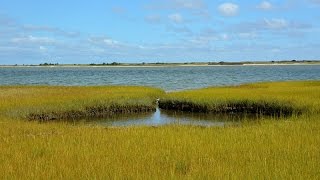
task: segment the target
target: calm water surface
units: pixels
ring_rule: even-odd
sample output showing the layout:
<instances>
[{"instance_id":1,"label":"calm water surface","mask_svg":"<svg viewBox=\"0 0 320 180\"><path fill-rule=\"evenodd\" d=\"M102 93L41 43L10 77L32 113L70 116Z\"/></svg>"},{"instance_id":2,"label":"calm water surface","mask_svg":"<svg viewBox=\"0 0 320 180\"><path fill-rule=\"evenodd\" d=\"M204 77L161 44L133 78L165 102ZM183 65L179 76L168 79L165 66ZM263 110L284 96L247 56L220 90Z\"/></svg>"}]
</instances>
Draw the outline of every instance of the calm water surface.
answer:
<instances>
[{"instance_id":1,"label":"calm water surface","mask_svg":"<svg viewBox=\"0 0 320 180\"><path fill-rule=\"evenodd\" d=\"M198 113L176 112L172 111L160 110L158 107L155 113L149 113L130 115L119 115L112 118L104 119L96 120L98 119L92 120L84 120L84 123L92 125L115 126L130 126L139 125L154 126L172 124L188 125L207 126L226 126L224 125L239 123L243 118L250 119L257 119L256 117L239 115L218 115L212 114Z\"/></svg>"},{"instance_id":2,"label":"calm water surface","mask_svg":"<svg viewBox=\"0 0 320 180\"><path fill-rule=\"evenodd\" d=\"M194 67L139 67L135 68L129 67L46 67L26 67L0 68L0 85L65 85L69 86L76 85L84 86L95 85L137 85L158 87L168 91L188 89L193 89L211 86L234 85L245 83L263 81L303 80L320 80L320 65L282 65L280 66L216 66Z\"/></svg>"},{"instance_id":3,"label":"calm water surface","mask_svg":"<svg viewBox=\"0 0 320 180\"><path fill-rule=\"evenodd\" d=\"M172 91L188 89L193 89L211 86L234 85L253 82L267 81L304 80L320 80L320 65L282 65L280 66L216 66L194 67L141 67L137 68L127 67L9 67L0 67L0 85L62 85L71 86L75 85L80 86L103 85L135 85L159 87L167 91ZM149 125L180 124L189 124L205 126L223 126L231 122L233 123L239 121L242 117L219 116L195 113L194 114L186 113L169 112L157 109L155 113L135 115L122 115L112 118L101 120L90 120L88 124L96 124L108 126Z\"/></svg>"}]
</instances>

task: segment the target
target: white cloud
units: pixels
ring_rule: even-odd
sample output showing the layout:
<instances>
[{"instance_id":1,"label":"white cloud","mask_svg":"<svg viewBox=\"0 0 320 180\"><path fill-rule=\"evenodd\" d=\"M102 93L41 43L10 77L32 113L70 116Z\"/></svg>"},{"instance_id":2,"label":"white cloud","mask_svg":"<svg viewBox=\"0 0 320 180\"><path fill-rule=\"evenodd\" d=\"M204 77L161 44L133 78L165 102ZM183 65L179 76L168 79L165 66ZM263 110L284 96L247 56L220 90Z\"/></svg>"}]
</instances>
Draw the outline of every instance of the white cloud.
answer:
<instances>
[{"instance_id":1,"label":"white cloud","mask_svg":"<svg viewBox=\"0 0 320 180\"><path fill-rule=\"evenodd\" d=\"M307 24L302 22L289 20L281 18L277 18L269 19L265 18L257 21L251 22L242 22L236 25L230 26L227 30L234 33L240 38L250 39L257 38L262 38L269 34L275 37L279 37L280 36L288 38L300 38L307 34L309 34L314 31L314 27L310 24Z\"/></svg>"},{"instance_id":2,"label":"white cloud","mask_svg":"<svg viewBox=\"0 0 320 180\"><path fill-rule=\"evenodd\" d=\"M111 39L104 39L103 41L106 45L111 46L115 46L119 45L119 42Z\"/></svg>"},{"instance_id":3,"label":"white cloud","mask_svg":"<svg viewBox=\"0 0 320 180\"><path fill-rule=\"evenodd\" d=\"M168 15L168 17L172 22L177 23L183 23L184 20L181 14L177 13L173 14Z\"/></svg>"},{"instance_id":4,"label":"white cloud","mask_svg":"<svg viewBox=\"0 0 320 180\"><path fill-rule=\"evenodd\" d=\"M257 7L259 9L266 10L270 10L274 7L273 6L269 1L262 1Z\"/></svg>"},{"instance_id":5,"label":"white cloud","mask_svg":"<svg viewBox=\"0 0 320 180\"><path fill-rule=\"evenodd\" d=\"M124 44L120 43L120 42L104 36L99 37L99 36L95 37L91 37L87 40L92 44L103 46L112 47L112 48L124 46Z\"/></svg>"},{"instance_id":6,"label":"white cloud","mask_svg":"<svg viewBox=\"0 0 320 180\"><path fill-rule=\"evenodd\" d=\"M52 38L46 37L38 37L30 35L31 36L19 37L13 38L12 37L11 42L16 43L28 43L45 44L52 44L56 42L57 41Z\"/></svg>"},{"instance_id":7,"label":"white cloud","mask_svg":"<svg viewBox=\"0 0 320 180\"><path fill-rule=\"evenodd\" d=\"M232 35L227 32L222 32L220 33L210 28L205 28L207 29L203 29L202 32L193 35L192 37L188 38L187 37L187 42L188 42L194 45L194 47L201 47L199 46L210 48L213 42L218 41L227 41L232 39Z\"/></svg>"},{"instance_id":8,"label":"white cloud","mask_svg":"<svg viewBox=\"0 0 320 180\"><path fill-rule=\"evenodd\" d=\"M47 48L43 46L39 46L39 50L42 51L46 51L47 49Z\"/></svg>"},{"instance_id":9,"label":"white cloud","mask_svg":"<svg viewBox=\"0 0 320 180\"><path fill-rule=\"evenodd\" d=\"M239 6L237 4L231 3L224 3L220 5L219 5L218 9L220 13L224 16L236 16L238 14L239 10Z\"/></svg>"},{"instance_id":10,"label":"white cloud","mask_svg":"<svg viewBox=\"0 0 320 180\"><path fill-rule=\"evenodd\" d=\"M23 25L21 26L23 27L21 27L23 31L32 32L30 33L37 32L46 32L52 34L58 35L66 37L75 37L79 36L79 34L78 32L70 31L66 31L59 28L47 26L42 26L27 24Z\"/></svg>"},{"instance_id":11,"label":"white cloud","mask_svg":"<svg viewBox=\"0 0 320 180\"><path fill-rule=\"evenodd\" d=\"M225 40L229 40L230 38L230 37L227 33L224 33L220 34L220 39Z\"/></svg>"},{"instance_id":12,"label":"white cloud","mask_svg":"<svg viewBox=\"0 0 320 180\"><path fill-rule=\"evenodd\" d=\"M288 27L289 25L289 23L284 19L264 19L265 26L268 28L273 29L284 29Z\"/></svg>"},{"instance_id":13,"label":"white cloud","mask_svg":"<svg viewBox=\"0 0 320 180\"><path fill-rule=\"evenodd\" d=\"M209 46L211 42L219 40L218 34L212 29L210 28L205 28L207 29L203 29L199 34L197 34L189 39L188 41L193 44L197 46Z\"/></svg>"}]
</instances>

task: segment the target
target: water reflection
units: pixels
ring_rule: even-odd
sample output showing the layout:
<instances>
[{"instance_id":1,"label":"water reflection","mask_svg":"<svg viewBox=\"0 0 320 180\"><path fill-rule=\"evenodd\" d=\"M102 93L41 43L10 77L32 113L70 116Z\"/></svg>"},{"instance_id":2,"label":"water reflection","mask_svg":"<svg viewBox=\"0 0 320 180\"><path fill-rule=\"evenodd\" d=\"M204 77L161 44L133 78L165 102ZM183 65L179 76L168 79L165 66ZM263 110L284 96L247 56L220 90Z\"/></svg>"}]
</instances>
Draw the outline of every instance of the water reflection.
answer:
<instances>
[{"instance_id":1,"label":"water reflection","mask_svg":"<svg viewBox=\"0 0 320 180\"><path fill-rule=\"evenodd\" d=\"M199 126L224 126L228 124L237 123L241 120L245 118L247 119L252 117L245 116L241 115L220 115L200 113L190 113L171 111L162 110L158 108L155 112L151 113L140 114L128 115L121 115L109 118L96 120L87 120L86 123L90 124L106 126L133 126L137 125L150 126L156 126L170 124L196 125Z\"/></svg>"}]
</instances>

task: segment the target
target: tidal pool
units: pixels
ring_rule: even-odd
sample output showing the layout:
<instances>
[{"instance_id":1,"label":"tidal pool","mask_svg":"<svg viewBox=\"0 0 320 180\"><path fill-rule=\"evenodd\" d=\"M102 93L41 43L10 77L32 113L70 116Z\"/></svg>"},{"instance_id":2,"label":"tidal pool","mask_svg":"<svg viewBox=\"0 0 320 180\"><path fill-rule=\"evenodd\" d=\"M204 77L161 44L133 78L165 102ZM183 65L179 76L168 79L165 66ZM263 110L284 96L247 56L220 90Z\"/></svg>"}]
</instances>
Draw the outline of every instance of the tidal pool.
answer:
<instances>
[{"instance_id":1,"label":"tidal pool","mask_svg":"<svg viewBox=\"0 0 320 180\"><path fill-rule=\"evenodd\" d=\"M118 115L113 117L101 119L89 120L83 120L84 123L90 125L115 126L157 126L171 124L185 125L208 126L222 126L239 123L241 120L250 118L251 119L256 117L241 115L210 114L200 113L191 113L171 111L164 110L157 108L155 112L149 113L138 114L134 114Z\"/></svg>"}]
</instances>

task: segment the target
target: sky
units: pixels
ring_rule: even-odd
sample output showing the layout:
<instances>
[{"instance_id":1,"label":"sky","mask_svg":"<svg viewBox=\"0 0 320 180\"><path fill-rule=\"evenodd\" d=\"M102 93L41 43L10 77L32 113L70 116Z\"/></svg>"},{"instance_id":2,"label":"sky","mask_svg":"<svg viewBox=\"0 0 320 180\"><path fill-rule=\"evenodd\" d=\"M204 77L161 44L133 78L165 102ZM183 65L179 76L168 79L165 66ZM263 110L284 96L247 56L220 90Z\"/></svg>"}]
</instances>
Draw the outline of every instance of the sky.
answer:
<instances>
[{"instance_id":1,"label":"sky","mask_svg":"<svg viewBox=\"0 0 320 180\"><path fill-rule=\"evenodd\" d=\"M320 59L320 0L272 0L268 1L254 0L248 1L232 0L228 1L218 0L143 0L131 1L119 0L115 1L97 0L57 0L53 1L35 0L22 1L18 0L0 0L0 64L36 64L45 63L76 64L122 62L120 63L181 62L258 61L271 60L309 60Z\"/></svg>"}]
</instances>

